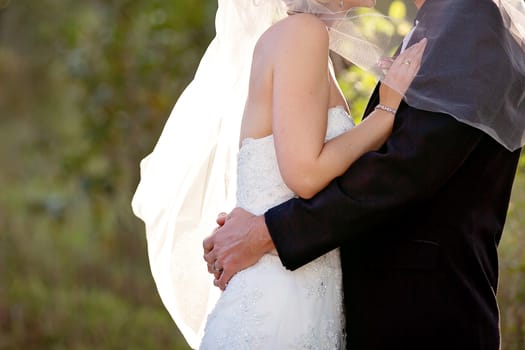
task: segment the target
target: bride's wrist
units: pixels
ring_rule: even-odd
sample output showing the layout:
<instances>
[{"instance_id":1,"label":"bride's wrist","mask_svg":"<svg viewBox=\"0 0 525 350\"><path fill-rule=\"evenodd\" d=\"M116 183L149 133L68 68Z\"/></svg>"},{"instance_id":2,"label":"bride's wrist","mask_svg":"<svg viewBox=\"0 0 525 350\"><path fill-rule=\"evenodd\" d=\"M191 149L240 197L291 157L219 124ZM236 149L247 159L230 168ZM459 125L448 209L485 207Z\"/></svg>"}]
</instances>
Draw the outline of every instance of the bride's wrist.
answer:
<instances>
[{"instance_id":1,"label":"bride's wrist","mask_svg":"<svg viewBox=\"0 0 525 350\"><path fill-rule=\"evenodd\" d=\"M375 108L375 110L380 110L391 114L395 116L397 112L397 108L393 108L387 105L381 104L380 102Z\"/></svg>"},{"instance_id":2,"label":"bride's wrist","mask_svg":"<svg viewBox=\"0 0 525 350\"><path fill-rule=\"evenodd\" d=\"M397 110L401 102L401 100L397 98L380 98L379 103L381 105Z\"/></svg>"}]
</instances>

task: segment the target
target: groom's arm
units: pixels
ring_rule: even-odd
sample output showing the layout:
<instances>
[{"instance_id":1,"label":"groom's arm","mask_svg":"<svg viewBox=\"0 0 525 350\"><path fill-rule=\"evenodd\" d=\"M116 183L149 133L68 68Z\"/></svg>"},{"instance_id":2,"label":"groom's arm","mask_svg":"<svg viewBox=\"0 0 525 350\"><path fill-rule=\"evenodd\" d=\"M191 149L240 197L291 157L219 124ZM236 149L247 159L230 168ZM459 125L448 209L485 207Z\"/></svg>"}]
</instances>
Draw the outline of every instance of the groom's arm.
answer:
<instances>
[{"instance_id":1,"label":"groom's arm","mask_svg":"<svg viewBox=\"0 0 525 350\"><path fill-rule=\"evenodd\" d=\"M366 234L375 226L383 224L388 220L403 211L408 205L424 201L432 196L454 173L466 159L482 137L481 131L458 122L448 115L418 110L404 104L400 107L396 120L393 133L382 150L366 154L356 162L340 177L336 179L326 188L309 200L293 199L269 210L265 215L265 221L275 246L284 265L290 269L295 269L350 240Z\"/></svg>"}]
</instances>

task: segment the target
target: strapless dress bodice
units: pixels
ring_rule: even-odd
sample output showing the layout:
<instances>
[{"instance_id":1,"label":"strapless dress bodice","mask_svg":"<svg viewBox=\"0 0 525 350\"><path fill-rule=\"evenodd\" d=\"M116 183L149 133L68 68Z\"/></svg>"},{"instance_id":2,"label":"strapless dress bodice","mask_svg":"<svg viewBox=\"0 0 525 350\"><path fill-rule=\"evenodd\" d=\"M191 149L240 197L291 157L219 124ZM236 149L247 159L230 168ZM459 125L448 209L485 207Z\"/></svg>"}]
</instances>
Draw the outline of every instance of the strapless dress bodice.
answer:
<instances>
[{"instance_id":1,"label":"strapless dress bodice","mask_svg":"<svg viewBox=\"0 0 525 350\"><path fill-rule=\"evenodd\" d=\"M243 140L238 154L237 195L237 206L242 208L256 215L261 215L268 209L286 201L295 195L285 184L279 170L274 144L274 139L272 134L262 138L247 138ZM334 107L329 109L328 113L327 130L325 142L352 128L354 125L353 121L343 107Z\"/></svg>"}]
</instances>

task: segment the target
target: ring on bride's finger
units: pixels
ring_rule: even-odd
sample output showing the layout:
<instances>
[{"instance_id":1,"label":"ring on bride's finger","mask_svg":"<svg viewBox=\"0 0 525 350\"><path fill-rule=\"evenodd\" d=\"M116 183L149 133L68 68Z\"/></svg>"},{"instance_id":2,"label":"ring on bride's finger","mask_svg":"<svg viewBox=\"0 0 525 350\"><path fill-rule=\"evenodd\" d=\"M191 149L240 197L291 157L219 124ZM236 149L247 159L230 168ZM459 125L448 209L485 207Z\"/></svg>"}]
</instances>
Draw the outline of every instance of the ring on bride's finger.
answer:
<instances>
[{"instance_id":1,"label":"ring on bride's finger","mask_svg":"<svg viewBox=\"0 0 525 350\"><path fill-rule=\"evenodd\" d=\"M410 59L406 59L403 63L403 64L408 65L410 65L412 63Z\"/></svg>"}]
</instances>

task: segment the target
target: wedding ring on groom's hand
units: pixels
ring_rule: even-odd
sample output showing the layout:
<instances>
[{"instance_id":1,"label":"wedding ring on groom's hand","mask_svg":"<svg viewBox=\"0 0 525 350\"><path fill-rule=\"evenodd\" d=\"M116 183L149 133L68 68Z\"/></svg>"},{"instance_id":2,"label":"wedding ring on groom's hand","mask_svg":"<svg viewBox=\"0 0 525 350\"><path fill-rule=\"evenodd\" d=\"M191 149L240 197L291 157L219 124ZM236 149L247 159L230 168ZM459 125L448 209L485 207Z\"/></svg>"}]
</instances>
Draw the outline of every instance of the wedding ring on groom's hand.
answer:
<instances>
[{"instance_id":1,"label":"wedding ring on groom's hand","mask_svg":"<svg viewBox=\"0 0 525 350\"><path fill-rule=\"evenodd\" d=\"M224 269L220 268L217 268L216 263L216 261L214 261L212 265L212 270L215 272L220 272Z\"/></svg>"}]
</instances>

